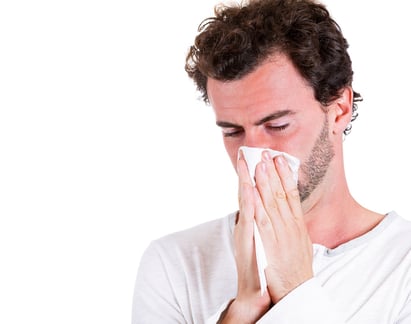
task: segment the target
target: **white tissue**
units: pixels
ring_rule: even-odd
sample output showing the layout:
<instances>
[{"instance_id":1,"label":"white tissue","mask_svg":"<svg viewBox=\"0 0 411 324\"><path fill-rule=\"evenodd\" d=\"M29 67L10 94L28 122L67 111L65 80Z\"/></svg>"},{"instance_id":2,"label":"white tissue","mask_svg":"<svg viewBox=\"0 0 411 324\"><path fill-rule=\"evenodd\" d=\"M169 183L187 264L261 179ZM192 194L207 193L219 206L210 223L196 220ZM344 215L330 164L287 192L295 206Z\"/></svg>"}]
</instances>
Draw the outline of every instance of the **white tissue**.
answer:
<instances>
[{"instance_id":1,"label":"white tissue","mask_svg":"<svg viewBox=\"0 0 411 324\"><path fill-rule=\"evenodd\" d=\"M252 181L255 186L255 170L257 165L261 160L263 151L268 151L271 157L273 158L279 155L283 155L288 162L289 166L293 173L294 179L297 184L298 178L298 170L300 165L300 161L296 158L284 152L277 151L266 148L249 147L243 146L238 149L243 152L244 158L247 164L248 170ZM261 237L258 230L256 223L254 221L254 233L255 249L258 272L260 284L260 290L262 295L266 292L267 286L265 274L265 269L267 266L267 260Z\"/></svg>"}]
</instances>

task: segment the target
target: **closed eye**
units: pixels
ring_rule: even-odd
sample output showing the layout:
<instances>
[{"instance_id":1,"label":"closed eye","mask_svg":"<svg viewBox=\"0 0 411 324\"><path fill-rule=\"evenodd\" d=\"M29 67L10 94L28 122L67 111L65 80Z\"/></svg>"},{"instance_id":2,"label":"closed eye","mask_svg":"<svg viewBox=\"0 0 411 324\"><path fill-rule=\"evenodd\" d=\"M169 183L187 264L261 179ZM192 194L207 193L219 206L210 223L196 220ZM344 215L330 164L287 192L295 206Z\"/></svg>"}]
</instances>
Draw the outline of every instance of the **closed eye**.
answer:
<instances>
[{"instance_id":1,"label":"closed eye","mask_svg":"<svg viewBox=\"0 0 411 324\"><path fill-rule=\"evenodd\" d=\"M226 137L236 137L240 136L243 132L243 129L239 128L236 128L232 129L227 129L223 130L223 136Z\"/></svg>"},{"instance_id":2,"label":"closed eye","mask_svg":"<svg viewBox=\"0 0 411 324\"><path fill-rule=\"evenodd\" d=\"M289 126L288 122L287 124L277 125L266 125L266 126L269 130L278 131L283 131Z\"/></svg>"}]
</instances>

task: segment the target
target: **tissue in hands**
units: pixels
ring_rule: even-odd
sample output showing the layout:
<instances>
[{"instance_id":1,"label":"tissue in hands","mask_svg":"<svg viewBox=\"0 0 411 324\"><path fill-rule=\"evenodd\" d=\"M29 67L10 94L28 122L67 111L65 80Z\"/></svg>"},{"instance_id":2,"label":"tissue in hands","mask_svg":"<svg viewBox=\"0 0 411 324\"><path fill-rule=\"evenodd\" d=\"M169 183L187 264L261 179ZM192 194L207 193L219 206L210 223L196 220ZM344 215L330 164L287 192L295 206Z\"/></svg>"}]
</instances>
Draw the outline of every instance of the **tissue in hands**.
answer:
<instances>
[{"instance_id":1,"label":"tissue in hands","mask_svg":"<svg viewBox=\"0 0 411 324\"><path fill-rule=\"evenodd\" d=\"M298 170L300 165L300 161L296 158L284 152L277 151L266 148L249 147L243 146L239 148L239 151L242 151L244 158L247 164L248 169L253 185L255 185L255 172L257 164L261 161L263 151L268 151L273 159L274 158L279 155L283 155L287 161L292 171L294 178L297 184L298 178ZM254 222L254 237L256 253L256 258L259 278L260 284L261 296L266 292L267 286L265 274L264 270L267 266L267 261L264 249L260 235L256 224Z\"/></svg>"},{"instance_id":2,"label":"tissue in hands","mask_svg":"<svg viewBox=\"0 0 411 324\"><path fill-rule=\"evenodd\" d=\"M247 164L249 173L252 181L255 186L255 179L254 181L256 166L261 160L262 156L262 152L268 151L273 159L277 156L282 155L285 157L294 176L294 179L297 184L298 178L298 171L300 164L299 159L288 154L284 152L277 151L266 148L250 147L245 146L241 146L238 151L242 151Z\"/></svg>"}]
</instances>

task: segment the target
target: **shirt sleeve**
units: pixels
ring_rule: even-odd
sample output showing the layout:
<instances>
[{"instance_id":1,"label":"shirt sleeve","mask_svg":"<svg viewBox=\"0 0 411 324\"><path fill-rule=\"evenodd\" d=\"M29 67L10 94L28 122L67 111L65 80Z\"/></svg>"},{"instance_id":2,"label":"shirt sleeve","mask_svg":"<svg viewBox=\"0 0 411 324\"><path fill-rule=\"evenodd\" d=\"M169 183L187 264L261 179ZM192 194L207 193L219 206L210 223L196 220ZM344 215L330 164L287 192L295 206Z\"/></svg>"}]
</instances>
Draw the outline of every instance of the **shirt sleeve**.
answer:
<instances>
[{"instance_id":1,"label":"shirt sleeve","mask_svg":"<svg viewBox=\"0 0 411 324\"><path fill-rule=\"evenodd\" d=\"M265 314L257 323L262 324L274 323L277 324L302 323L309 324L343 324L344 321L338 309L328 297L326 292L315 277L301 284L282 299Z\"/></svg>"},{"instance_id":2,"label":"shirt sleeve","mask_svg":"<svg viewBox=\"0 0 411 324\"><path fill-rule=\"evenodd\" d=\"M295 289L286 296L266 313L256 324L285 324L294 323L317 324L341 324L345 323L338 310L328 297L324 290L316 279L312 278ZM221 314L228 306L229 302L225 302L214 315L207 320L206 324L216 324ZM401 324L411 324L411 322L401 322Z\"/></svg>"},{"instance_id":3,"label":"shirt sleeve","mask_svg":"<svg viewBox=\"0 0 411 324\"><path fill-rule=\"evenodd\" d=\"M408 300L407 304L405 305L400 314L396 322L394 323L399 324L411 324L411 300Z\"/></svg>"},{"instance_id":4,"label":"shirt sleeve","mask_svg":"<svg viewBox=\"0 0 411 324\"><path fill-rule=\"evenodd\" d=\"M145 251L141 259L136 281L133 300L132 311L132 324L175 323L181 324L186 322L178 304L171 281L167 274L167 270L154 241Z\"/></svg>"},{"instance_id":5,"label":"shirt sleeve","mask_svg":"<svg viewBox=\"0 0 411 324\"><path fill-rule=\"evenodd\" d=\"M232 300L228 301L223 303L218 310L214 315L210 317L206 320L205 324L214 324L218 323L219 320L222 314L227 308L229 304Z\"/></svg>"}]
</instances>

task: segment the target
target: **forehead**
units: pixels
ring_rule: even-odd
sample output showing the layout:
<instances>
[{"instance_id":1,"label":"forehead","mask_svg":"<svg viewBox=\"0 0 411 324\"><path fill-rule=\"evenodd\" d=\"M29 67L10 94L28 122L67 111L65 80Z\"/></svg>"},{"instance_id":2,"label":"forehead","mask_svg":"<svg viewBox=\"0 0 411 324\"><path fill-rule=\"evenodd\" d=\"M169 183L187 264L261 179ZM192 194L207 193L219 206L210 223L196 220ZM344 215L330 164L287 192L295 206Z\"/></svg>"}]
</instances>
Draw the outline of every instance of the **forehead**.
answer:
<instances>
[{"instance_id":1,"label":"forehead","mask_svg":"<svg viewBox=\"0 0 411 324\"><path fill-rule=\"evenodd\" d=\"M207 85L209 99L218 117L220 115L234 110L238 111L244 109L250 113L256 110L294 110L302 108L310 102L319 104L314 97L314 91L308 84L291 62L285 55L278 54L263 63L254 71L239 80L230 81L226 82L209 78Z\"/></svg>"}]
</instances>

